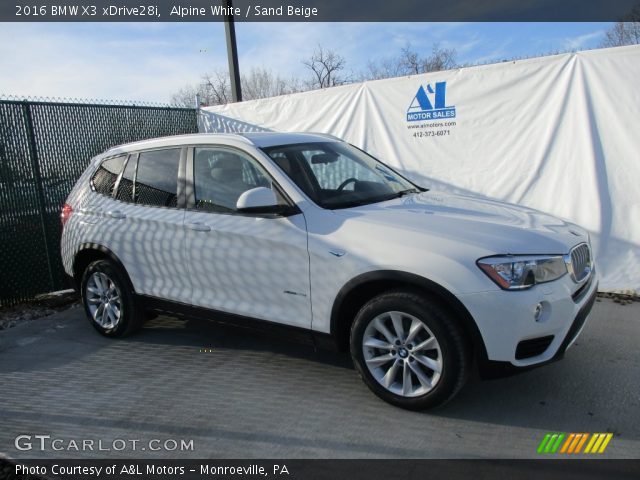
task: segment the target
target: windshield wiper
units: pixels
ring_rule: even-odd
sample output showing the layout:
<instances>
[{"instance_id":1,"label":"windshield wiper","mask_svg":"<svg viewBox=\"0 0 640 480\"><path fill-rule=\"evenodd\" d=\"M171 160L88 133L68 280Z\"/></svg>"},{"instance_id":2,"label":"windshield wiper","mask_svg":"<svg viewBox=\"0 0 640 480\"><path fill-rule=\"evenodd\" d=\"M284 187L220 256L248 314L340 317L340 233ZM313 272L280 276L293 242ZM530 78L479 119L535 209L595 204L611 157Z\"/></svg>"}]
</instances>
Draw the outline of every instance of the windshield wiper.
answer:
<instances>
[{"instance_id":1,"label":"windshield wiper","mask_svg":"<svg viewBox=\"0 0 640 480\"><path fill-rule=\"evenodd\" d=\"M419 189L413 188L386 195L361 199L354 200L347 202L342 203L331 206L325 206L325 208L334 209L340 209L356 207L374 203L378 203L402 197L411 193L420 193Z\"/></svg>"},{"instance_id":2,"label":"windshield wiper","mask_svg":"<svg viewBox=\"0 0 640 480\"><path fill-rule=\"evenodd\" d=\"M417 193L421 193L420 192L417 188L411 188L409 189L403 190L395 193L393 198L397 198L405 196L409 194Z\"/></svg>"}]
</instances>

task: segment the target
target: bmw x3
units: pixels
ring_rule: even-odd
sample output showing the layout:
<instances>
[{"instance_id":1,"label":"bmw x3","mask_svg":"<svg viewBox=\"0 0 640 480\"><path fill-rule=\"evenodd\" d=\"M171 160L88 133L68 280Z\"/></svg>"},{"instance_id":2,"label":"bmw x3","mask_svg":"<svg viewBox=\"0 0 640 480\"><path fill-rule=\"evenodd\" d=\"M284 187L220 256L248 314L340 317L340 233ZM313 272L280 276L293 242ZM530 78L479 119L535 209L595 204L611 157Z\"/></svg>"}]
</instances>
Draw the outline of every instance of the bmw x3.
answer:
<instances>
[{"instance_id":1,"label":"bmw x3","mask_svg":"<svg viewBox=\"0 0 640 480\"><path fill-rule=\"evenodd\" d=\"M201 134L159 138L115 147L94 158L69 195L62 210L62 256L65 269L78 286L89 322L103 335L118 338L138 330L146 319L158 312L208 318L245 327L281 331L301 340L350 352L356 369L367 386L383 400L406 409L423 409L443 404L456 394L475 367L485 377L534 367L561 358L583 328L597 292L597 277L588 233L578 226L531 209L479 197L457 195L425 189L360 149L328 135L297 133L250 133L242 134Z\"/></svg>"}]
</instances>

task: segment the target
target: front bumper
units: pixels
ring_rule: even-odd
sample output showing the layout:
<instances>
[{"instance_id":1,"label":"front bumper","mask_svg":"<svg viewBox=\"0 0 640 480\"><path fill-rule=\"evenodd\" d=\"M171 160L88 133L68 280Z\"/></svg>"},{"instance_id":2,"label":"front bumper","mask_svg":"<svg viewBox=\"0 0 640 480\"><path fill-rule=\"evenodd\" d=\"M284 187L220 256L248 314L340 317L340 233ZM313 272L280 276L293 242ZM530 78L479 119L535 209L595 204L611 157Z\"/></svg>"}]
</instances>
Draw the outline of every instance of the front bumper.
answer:
<instances>
[{"instance_id":1,"label":"front bumper","mask_svg":"<svg viewBox=\"0 0 640 480\"><path fill-rule=\"evenodd\" d=\"M597 293L598 281L597 274L594 270L589 280L581 289L567 275L555 282L539 285L529 290L512 292L503 290L461 295L457 298L462 302L476 322L484 344L485 350L478 360L482 376L493 376L500 372L507 373L545 364L561 358L580 333L593 306ZM523 357L517 345L528 341L535 342L543 337L548 339L547 346L534 354ZM543 314L537 321L533 315L538 304L543 305Z\"/></svg>"}]
</instances>

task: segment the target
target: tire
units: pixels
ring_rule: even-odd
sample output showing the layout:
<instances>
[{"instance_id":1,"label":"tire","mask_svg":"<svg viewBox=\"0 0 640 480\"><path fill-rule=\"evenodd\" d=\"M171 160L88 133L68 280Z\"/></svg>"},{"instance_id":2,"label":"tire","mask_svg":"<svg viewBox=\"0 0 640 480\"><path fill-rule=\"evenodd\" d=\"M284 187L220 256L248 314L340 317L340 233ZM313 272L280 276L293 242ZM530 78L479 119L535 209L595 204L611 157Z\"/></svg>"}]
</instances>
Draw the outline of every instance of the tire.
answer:
<instances>
[{"instance_id":1,"label":"tire","mask_svg":"<svg viewBox=\"0 0 640 480\"><path fill-rule=\"evenodd\" d=\"M350 349L354 364L365 384L379 397L389 403L405 409L420 410L443 405L455 396L465 383L470 369L470 354L468 344L455 317L437 303L422 295L408 291L397 290L382 294L367 302L357 314L352 325L350 337ZM400 337L397 331L401 328Z\"/></svg>"},{"instance_id":2,"label":"tire","mask_svg":"<svg viewBox=\"0 0 640 480\"><path fill-rule=\"evenodd\" d=\"M109 260L97 260L88 265L83 274L80 287L83 306L88 319L97 331L108 337L123 337L140 329L144 320L144 316L136 304L131 286L127 276L119 267Z\"/></svg>"}]
</instances>

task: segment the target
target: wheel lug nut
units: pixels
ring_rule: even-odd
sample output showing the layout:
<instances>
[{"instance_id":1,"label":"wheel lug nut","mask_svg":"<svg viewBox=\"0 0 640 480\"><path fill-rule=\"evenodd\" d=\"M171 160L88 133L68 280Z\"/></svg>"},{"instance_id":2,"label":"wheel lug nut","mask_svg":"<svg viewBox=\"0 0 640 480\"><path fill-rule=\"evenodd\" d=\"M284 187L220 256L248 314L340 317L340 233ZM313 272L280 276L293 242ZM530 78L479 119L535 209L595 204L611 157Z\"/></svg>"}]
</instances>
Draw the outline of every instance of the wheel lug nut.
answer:
<instances>
[{"instance_id":1,"label":"wheel lug nut","mask_svg":"<svg viewBox=\"0 0 640 480\"><path fill-rule=\"evenodd\" d=\"M407 347L407 348L411 350L413 347L413 345L412 344L408 344Z\"/></svg>"},{"instance_id":2,"label":"wheel lug nut","mask_svg":"<svg viewBox=\"0 0 640 480\"><path fill-rule=\"evenodd\" d=\"M396 355L396 350L393 350L391 351L392 355Z\"/></svg>"},{"instance_id":3,"label":"wheel lug nut","mask_svg":"<svg viewBox=\"0 0 640 480\"><path fill-rule=\"evenodd\" d=\"M395 345L400 346L398 345L402 345L401 344L400 340L396 340L395 343Z\"/></svg>"}]
</instances>

